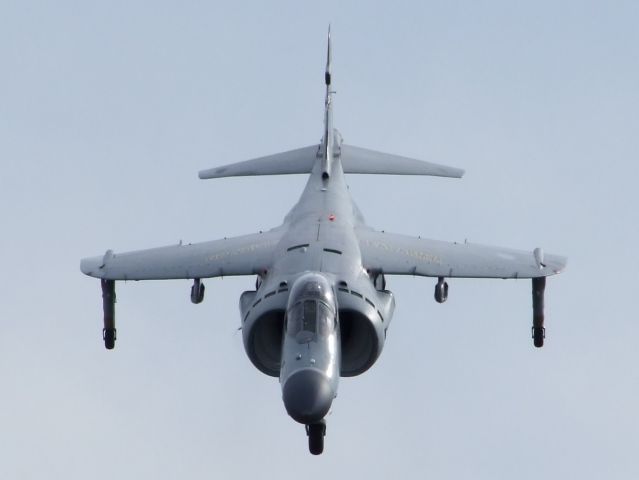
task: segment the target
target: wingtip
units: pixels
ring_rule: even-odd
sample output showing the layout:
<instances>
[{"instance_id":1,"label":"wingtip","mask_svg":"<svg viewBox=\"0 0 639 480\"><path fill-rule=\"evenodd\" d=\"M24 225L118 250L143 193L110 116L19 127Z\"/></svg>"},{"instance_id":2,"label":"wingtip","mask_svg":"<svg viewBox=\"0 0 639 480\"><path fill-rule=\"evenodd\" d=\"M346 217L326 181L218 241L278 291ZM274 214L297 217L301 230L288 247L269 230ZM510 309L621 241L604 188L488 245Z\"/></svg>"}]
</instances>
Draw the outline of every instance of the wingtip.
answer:
<instances>
[{"instance_id":1,"label":"wingtip","mask_svg":"<svg viewBox=\"0 0 639 480\"><path fill-rule=\"evenodd\" d=\"M546 254L545 257L546 270L547 269L553 272L549 275L559 274L564 272L567 266L568 261L567 257L559 255L553 255L555 254L550 255Z\"/></svg>"},{"instance_id":2,"label":"wingtip","mask_svg":"<svg viewBox=\"0 0 639 480\"><path fill-rule=\"evenodd\" d=\"M93 277L100 278L99 271L100 273L100 266L102 265L102 261L103 257L97 256L93 257L89 257L81 259L80 265L80 269L83 274Z\"/></svg>"},{"instance_id":3,"label":"wingtip","mask_svg":"<svg viewBox=\"0 0 639 480\"><path fill-rule=\"evenodd\" d=\"M444 167L445 171L446 172L440 176L442 176L450 178L461 179L466 174L465 170L453 167Z\"/></svg>"},{"instance_id":4,"label":"wingtip","mask_svg":"<svg viewBox=\"0 0 639 480\"><path fill-rule=\"evenodd\" d=\"M220 167L216 167L216 168L207 169L199 171L198 174L198 178L204 180L204 179L208 179L217 178L219 175L220 171Z\"/></svg>"}]
</instances>

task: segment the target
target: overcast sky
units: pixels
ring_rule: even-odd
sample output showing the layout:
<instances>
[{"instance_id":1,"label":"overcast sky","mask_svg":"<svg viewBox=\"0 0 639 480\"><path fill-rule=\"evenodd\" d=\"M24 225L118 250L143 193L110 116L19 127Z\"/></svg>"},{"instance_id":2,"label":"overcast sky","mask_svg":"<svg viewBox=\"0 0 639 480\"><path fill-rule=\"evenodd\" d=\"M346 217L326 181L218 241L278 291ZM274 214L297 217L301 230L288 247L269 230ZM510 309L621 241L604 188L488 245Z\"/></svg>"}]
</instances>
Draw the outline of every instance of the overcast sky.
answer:
<instances>
[{"instance_id":1,"label":"overcast sky","mask_svg":"<svg viewBox=\"0 0 639 480\"><path fill-rule=\"evenodd\" d=\"M0 1L0 209L2 221L0 299L0 479L344 478L531 479L635 479L639 477L638 220L639 140L639 3L632 1L312 2ZM254 278L209 279L203 305L190 304L188 281L117 284L118 343L114 352L103 349L100 283L79 273L79 258L103 253L239 235L278 226L303 189L304 176L197 180L198 170L319 142L322 131L326 27L332 22L336 126L349 144L421 158L466 169L464 180L372 176L348 177L351 193L373 228L440 239L478 242L531 250L537 246L569 257L568 271L547 281L547 346L535 350L529 335L532 318L530 281L451 280L449 302L440 306L433 301L433 279L388 278L398 304L384 352L375 366L361 377L344 379L330 415L324 456L309 456L304 428L286 415L278 382L254 369L244 353L239 328L238 295L254 286Z\"/></svg>"}]
</instances>

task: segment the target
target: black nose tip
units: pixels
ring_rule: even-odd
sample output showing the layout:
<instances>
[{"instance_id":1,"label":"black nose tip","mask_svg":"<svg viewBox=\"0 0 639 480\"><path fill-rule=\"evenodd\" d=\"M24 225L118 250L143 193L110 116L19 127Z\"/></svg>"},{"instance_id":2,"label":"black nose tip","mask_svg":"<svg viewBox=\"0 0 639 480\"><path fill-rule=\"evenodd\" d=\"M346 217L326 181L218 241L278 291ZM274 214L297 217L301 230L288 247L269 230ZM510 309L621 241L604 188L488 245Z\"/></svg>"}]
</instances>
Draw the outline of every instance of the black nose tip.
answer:
<instances>
[{"instance_id":1,"label":"black nose tip","mask_svg":"<svg viewBox=\"0 0 639 480\"><path fill-rule=\"evenodd\" d=\"M311 424L319 421L328 413L334 396L328 379L322 372L311 369L305 369L294 373L286 380L283 389L283 399L286 410L291 417L298 422L304 424Z\"/></svg>"}]
</instances>

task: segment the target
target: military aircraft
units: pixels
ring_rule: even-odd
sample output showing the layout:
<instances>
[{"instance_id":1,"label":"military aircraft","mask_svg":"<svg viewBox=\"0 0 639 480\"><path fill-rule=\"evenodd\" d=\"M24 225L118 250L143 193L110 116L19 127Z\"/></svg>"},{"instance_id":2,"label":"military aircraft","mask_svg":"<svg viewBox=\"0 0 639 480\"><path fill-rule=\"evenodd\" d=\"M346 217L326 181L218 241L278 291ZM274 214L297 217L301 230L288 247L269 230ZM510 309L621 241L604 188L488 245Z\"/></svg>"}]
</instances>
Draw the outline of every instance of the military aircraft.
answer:
<instances>
[{"instance_id":1,"label":"military aircraft","mask_svg":"<svg viewBox=\"0 0 639 480\"><path fill-rule=\"evenodd\" d=\"M256 275L256 288L242 293L239 299L244 350L255 367L267 375L279 377L285 409L294 420L305 425L310 453L317 455L324 451L325 418L337 393L339 378L360 375L371 367L381 354L395 307L394 295L386 287L386 275L407 275L437 278L434 295L438 303L446 302L449 290L446 278L471 278L532 279L533 315L532 336L536 347L543 346L545 334L543 308L545 277L562 272L567 261L563 257L546 254L540 249L524 251L465 243L444 242L378 231L368 227L348 191L344 174L424 175L461 178L464 170L343 144L341 135L333 126L333 79L331 69L331 42L329 28L327 60L325 72L325 100L323 137L319 144L198 172L201 179L255 175L310 174L301 198L284 219L283 224L269 231L195 244L182 244L125 253L115 253L108 249L104 255L81 260L81 272L101 279L104 317L103 339L107 349L113 349L116 339L114 307L116 280L192 279L190 298L196 305L203 301L205 289L202 279L223 276Z\"/></svg>"}]
</instances>

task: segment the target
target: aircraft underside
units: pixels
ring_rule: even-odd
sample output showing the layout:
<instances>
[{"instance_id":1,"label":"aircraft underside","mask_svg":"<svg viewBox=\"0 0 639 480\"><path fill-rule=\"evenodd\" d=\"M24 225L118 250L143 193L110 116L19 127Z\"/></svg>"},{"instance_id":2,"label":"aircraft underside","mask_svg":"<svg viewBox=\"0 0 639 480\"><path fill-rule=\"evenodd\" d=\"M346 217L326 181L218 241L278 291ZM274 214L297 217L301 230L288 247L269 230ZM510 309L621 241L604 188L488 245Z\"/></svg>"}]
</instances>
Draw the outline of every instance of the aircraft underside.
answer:
<instances>
[{"instance_id":1,"label":"aircraft underside","mask_svg":"<svg viewBox=\"0 0 639 480\"><path fill-rule=\"evenodd\" d=\"M124 253L107 252L81 261L81 272L101 280L104 318L103 338L106 349L113 350L116 340L115 311L115 281L127 280L187 279L193 281L189 298L196 304L203 302L205 290L202 279L234 275L257 276L256 288L242 293L239 301L244 348L253 365L267 375L279 378L285 410L294 420L304 425L312 454L322 454L326 429L325 418L336 396L340 377L359 375L371 368L381 354L395 307L394 295L386 289L386 277L393 274L436 278L434 297L438 303L446 302L449 292L447 278L532 278L533 342L535 347L543 347L545 336L543 307L546 277L559 273L565 268L566 258L545 253L539 248L529 251L464 243L446 242L377 231L367 226L349 194L344 174L376 174L421 175L460 178L464 170L343 144L341 135L333 128L333 102L330 33L325 78L326 91L322 143L265 157L201 171L198 176L203 179L250 175L309 174L307 185L299 200L280 226L265 232L187 245L182 244Z\"/></svg>"}]
</instances>

